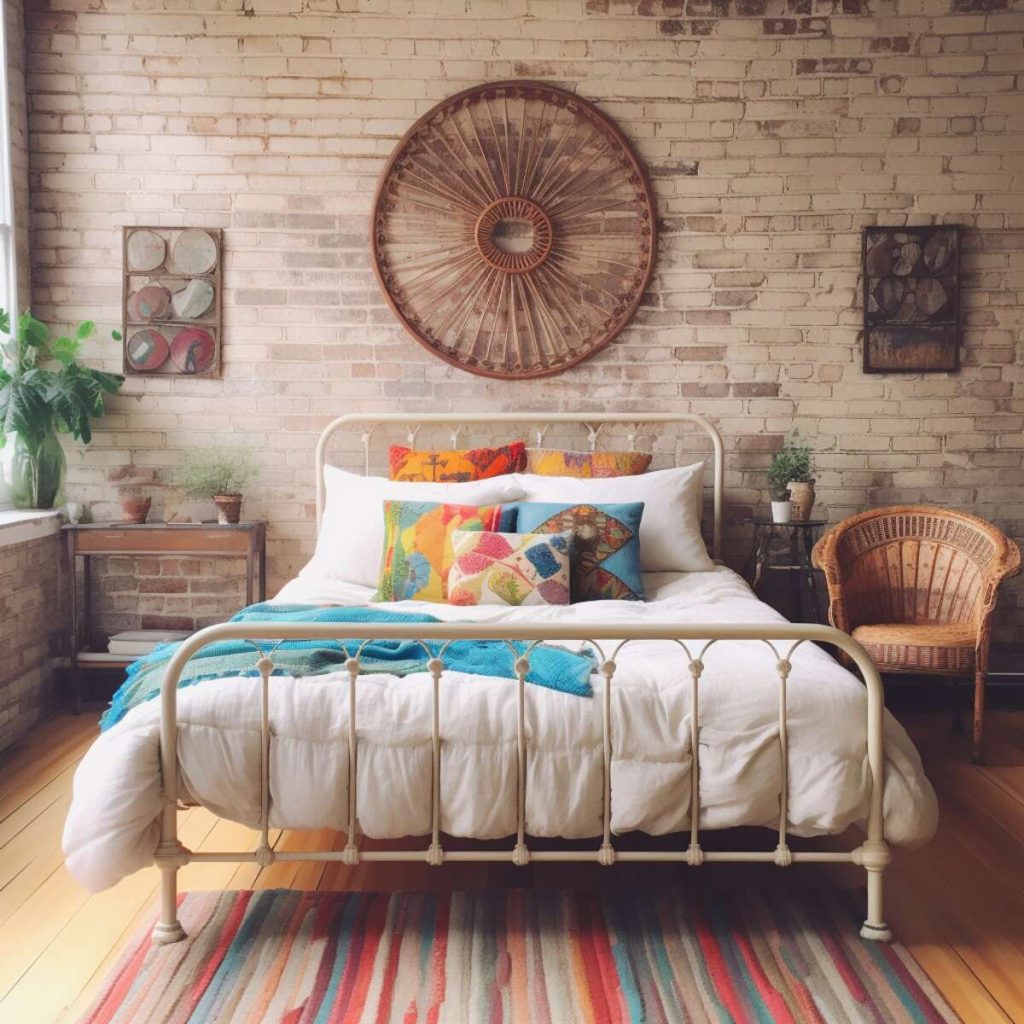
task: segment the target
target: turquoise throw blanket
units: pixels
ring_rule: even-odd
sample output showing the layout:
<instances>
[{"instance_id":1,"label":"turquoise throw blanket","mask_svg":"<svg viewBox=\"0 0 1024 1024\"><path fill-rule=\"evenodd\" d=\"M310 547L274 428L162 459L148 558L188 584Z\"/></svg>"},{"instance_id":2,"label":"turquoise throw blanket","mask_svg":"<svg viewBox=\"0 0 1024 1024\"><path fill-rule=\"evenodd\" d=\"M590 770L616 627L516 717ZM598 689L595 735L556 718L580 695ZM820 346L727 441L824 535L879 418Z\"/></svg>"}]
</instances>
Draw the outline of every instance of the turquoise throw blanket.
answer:
<instances>
[{"instance_id":1,"label":"turquoise throw blanket","mask_svg":"<svg viewBox=\"0 0 1024 1024\"><path fill-rule=\"evenodd\" d=\"M379 608L328 607L261 603L247 607L232 618L231 622L348 623L433 623L441 621L427 614L397 612ZM117 690L99 725L103 732L121 720L132 708L159 695L164 673L179 643L163 644L128 666L126 682ZM343 640L306 640L281 642L273 651L274 675L307 676L339 671L361 642L355 638ZM593 656L540 645L531 652L528 682L570 694L591 696L589 677L594 668ZM178 688L215 678L259 675L254 666L259 655L251 643L231 640L212 643L195 654L184 666ZM449 644L444 654L445 669L471 674L515 678L514 663L518 655L526 652L528 643L514 643L515 656L504 641L457 640ZM402 676L425 670L428 656L419 642L406 640L373 640L365 645L359 658L363 672L382 672ZM438 655L444 642L426 643L433 657ZM268 651L274 642L262 644Z\"/></svg>"}]
</instances>

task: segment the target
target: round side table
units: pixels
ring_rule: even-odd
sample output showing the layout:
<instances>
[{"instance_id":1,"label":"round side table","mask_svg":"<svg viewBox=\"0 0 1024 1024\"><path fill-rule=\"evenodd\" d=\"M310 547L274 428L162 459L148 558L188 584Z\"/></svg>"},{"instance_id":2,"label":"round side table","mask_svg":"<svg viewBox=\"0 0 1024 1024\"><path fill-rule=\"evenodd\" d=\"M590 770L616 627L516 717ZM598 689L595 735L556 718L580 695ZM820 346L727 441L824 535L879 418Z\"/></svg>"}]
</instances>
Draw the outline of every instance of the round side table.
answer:
<instances>
[{"instance_id":1,"label":"round side table","mask_svg":"<svg viewBox=\"0 0 1024 1024\"><path fill-rule=\"evenodd\" d=\"M766 517L755 517L750 521L753 526L752 544L744 575L755 593L767 572L789 572L792 577L796 605L805 617L804 621L822 622L817 595L811 553L814 545L827 524L827 520L815 519L779 524Z\"/></svg>"}]
</instances>

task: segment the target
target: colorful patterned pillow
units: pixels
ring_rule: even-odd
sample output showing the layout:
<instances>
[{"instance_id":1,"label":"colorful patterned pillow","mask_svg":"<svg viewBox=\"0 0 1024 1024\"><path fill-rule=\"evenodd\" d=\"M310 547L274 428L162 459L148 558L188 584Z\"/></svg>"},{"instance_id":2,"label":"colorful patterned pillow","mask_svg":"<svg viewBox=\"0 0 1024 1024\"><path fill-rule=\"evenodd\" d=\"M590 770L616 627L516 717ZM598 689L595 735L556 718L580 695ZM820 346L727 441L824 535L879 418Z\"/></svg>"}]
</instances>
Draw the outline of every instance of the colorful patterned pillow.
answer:
<instances>
[{"instance_id":1,"label":"colorful patterned pillow","mask_svg":"<svg viewBox=\"0 0 1024 1024\"><path fill-rule=\"evenodd\" d=\"M571 565L572 602L613 599L645 600L640 565L639 532L644 503L612 504L581 504L521 502L514 505L517 515L517 529L524 533L559 533L570 529L574 535Z\"/></svg>"},{"instance_id":2,"label":"colorful patterned pillow","mask_svg":"<svg viewBox=\"0 0 1024 1024\"><path fill-rule=\"evenodd\" d=\"M377 592L373 596L374 601L416 600L443 603L446 598L446 585L452 557L451 533L455 531L480 531L495 530L500 525L502 506L469 506L428 502L384 501L385 541Z\"/></svg>"},{"instance_id":3,"label":"colorful patterned pillow","mask_svg":"<svg viewBox=\"0 0 1024 1024\"><path fill-rule=\"evenodd\" d=\"M400 446L390 446L389 453L390 477L393 481L461 482L485 479L522 471L525 464L525 442L520 441L496 448L483 448L444 451L418 450Z\"/></svg>"},{"instance_id":4,"label":"colorful patterned pillow","mask_svg":"<svg viewBox=\"0 0 1024 1024\"><path fill-rule=\"evenodd\" d=\"M527 449L527 473L546 476L564 476L580 478L607 478L643 474L649 467L653 457L649 454L635 451L619 451L585 452L548 449Z\"/></svg>"},{"instance_id":5,"label":"colorful patterned pillow","mask_svg":"<svg viewBox=\"0 0 1024 1024\"><path fill-rule=\"evenodd\" d=\"M454 605L561 605L570 603L570 560L571 532L527 534L454 530L451 535L453 558L448 577L448 603Z\"/></svg>"}]
</instances>

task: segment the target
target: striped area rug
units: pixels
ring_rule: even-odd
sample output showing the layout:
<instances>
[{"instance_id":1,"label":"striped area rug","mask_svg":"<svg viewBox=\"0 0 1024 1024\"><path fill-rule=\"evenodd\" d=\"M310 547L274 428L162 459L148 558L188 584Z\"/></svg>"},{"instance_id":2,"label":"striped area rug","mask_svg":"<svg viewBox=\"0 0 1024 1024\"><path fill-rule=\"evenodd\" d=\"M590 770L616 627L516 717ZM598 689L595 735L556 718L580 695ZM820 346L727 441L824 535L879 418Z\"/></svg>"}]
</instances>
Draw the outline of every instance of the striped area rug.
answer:
<instances>
[{"instance_id":1,"label":"striped area rug","mask_svg":"<svg viewBox=\"0 0 1024 1024\"><path fill-rule=\"evenodd\" d=\"M670 888L638 891L509 891L374 893L308 893L282 890L194 893L182 897L180 916L190 938L162 948L151 947L147 930L135 938L106 983L103 993L83 1021L95 1024L349 1024L360 1022L407 1024L581 1024L610 1022L780 1024L787 1022L946 1022L958 1020L907 952L899 946L864 942L857 936L857 905L819 894L797 900L781 895L740 894L708 897Z\"/></svg>"}]
</instances>

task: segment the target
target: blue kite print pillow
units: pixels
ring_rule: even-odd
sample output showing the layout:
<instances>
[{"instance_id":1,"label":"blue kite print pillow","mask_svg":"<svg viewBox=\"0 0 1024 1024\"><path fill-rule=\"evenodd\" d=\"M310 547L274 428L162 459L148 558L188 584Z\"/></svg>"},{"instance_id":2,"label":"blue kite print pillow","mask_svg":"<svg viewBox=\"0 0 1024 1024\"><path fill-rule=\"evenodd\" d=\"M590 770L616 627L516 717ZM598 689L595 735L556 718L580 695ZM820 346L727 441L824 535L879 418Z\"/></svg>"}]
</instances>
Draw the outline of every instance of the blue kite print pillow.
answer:
<instances>
[{"instance_id":1,"label":"blue kite print pillow","mask_svg":"<svg viewBox=\"0 0 1024 1024\"><path fill-rule=\"evenodd\" d=\"M600 600L645 600L640 563L639 531L644 503L590 504L517 502L503 507L508 511L515 509L517 533L573 533L570 574L572 603Z\"/></svg>"}]
</instances>

